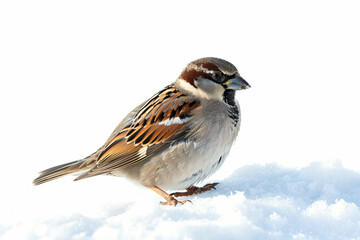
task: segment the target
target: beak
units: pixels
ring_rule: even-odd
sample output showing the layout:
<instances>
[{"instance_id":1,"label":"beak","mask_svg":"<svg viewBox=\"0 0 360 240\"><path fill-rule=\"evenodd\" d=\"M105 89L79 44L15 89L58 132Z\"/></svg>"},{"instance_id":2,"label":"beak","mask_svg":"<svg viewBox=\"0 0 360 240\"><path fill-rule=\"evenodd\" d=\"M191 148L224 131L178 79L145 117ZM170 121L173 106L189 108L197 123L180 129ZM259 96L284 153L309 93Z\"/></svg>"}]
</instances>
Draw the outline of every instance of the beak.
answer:
<instances>
[{"instance_id":1,"label":"beak","mask_svg":"<svg viewBox=\"0 0 360 240\"><path fill-rule=\"evenodd\" d=\"M235 73L234 78L232 78L221 84L227 88L225 89L239 90L246 89L252 87L237 73Z\"/></svg>"}]
</instances>

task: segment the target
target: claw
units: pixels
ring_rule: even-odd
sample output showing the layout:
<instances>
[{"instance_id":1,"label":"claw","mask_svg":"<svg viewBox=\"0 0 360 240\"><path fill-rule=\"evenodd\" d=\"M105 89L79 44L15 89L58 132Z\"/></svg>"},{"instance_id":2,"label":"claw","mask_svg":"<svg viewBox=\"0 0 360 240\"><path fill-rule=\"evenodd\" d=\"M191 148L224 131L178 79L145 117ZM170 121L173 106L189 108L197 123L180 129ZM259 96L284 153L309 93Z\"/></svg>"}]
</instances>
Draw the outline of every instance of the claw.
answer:
<instances>
[{"instance_id":1,"label":"claw","mask_svg":"<svg viewBox=\"0 0 360 240\"><path fill-rule=\"evenodd\" d=\"M176 197L180 197L189 196L195 194L199 194L203 192L209 191L213 189L216 190L215 186L219 184L220 183L212 183L210 184L206 184L205 186L201 187L195 187L195 186L187 188L186 190L188 191L184 192L179 192L171 193L170 196Z\"/></svg>"},{"instance_id":2,"label":"claw","mask_svg":"<svg viewBox=\"0 0 360 240\"><path fill-rule=\"evenodd\" d=\"M210 183L212 184L207 184L201 188L208 188L216 190L216 187L214 187L220 183Z\"/></svg>"},{"instance_id":3,"label":"claw","mask_svg":"<svg viewBox=\"0 0 360 240\"><path fill-rule=\"evenodd\" d=\"M161 205L166 206L176 206L178 204L184 205L187 202L193 203L189 200L180 201L171 196L172 197L166 200L168 201L164 202L160 202Z\"/></svg>"}]
</instances>

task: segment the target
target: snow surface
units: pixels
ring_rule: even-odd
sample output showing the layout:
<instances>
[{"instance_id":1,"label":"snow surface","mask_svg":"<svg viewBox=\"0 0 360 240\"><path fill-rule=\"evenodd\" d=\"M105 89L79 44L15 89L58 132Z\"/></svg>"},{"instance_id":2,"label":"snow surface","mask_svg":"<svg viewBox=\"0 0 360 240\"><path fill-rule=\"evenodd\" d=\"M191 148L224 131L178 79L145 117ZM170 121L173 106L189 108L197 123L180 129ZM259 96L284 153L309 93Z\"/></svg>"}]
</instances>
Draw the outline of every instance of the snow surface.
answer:
<instances>
[{"instance_id":1,"label":"snow surface","mask_svg":"<svg viewBox=\"0 0 360 240\"><path fill-rule=\"evenodd\" d=\"M93 191L80 193L81 185L71 182L69 178L37 187L34 195L23 196L15 210L2 205L1 211L13 211L13 219L0 217L0 239L147 239L313 239L360 239L360 174L344 168L339 161L329 164L313 163L306 167L299 169L282 167L276 164L256 165L247 165L238 169L230 176L220 181L216 191L209 192L189 198L192 202L179 207L166 207L158 205L160 198L151 191L128 182L124 179L111 177L99 177L93 182L82 182L86 185L101 181L94 185ZM59 195L68 194L70 190L72 197L59 202L55 201ZM118 189L103 188L104 184L110 184ZM61 189L53 189L59 184L65 187Z\"/></svg>"}]
</instances>

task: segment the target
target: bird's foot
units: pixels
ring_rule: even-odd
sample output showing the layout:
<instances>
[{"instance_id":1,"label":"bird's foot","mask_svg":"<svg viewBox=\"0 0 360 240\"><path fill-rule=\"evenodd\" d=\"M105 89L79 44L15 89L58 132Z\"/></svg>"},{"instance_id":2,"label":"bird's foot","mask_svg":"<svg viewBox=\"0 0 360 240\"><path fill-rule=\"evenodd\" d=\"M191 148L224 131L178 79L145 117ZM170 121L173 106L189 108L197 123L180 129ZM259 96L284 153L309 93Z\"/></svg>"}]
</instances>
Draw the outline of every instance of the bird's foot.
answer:
<instances>
[{"instance_id":1,"label":"bird's foot","mask_svg":"<svg viewBox=\"0 0 360 240\"><path fill-rule=\"evenodd\" d=\"M182 205L186 203L187 202L193 203L189 200L180 201L174 198L173 196L169 195L165 200L167 201L165 202L160 202L161 205L172 206L177 206L175 205L180 204Z\"/></svg>"},{"instance_id":2,"label":"bird's foot","mask_svg":"<svg viewBox=\"0 0 360 240\"><path fill-rule=\"evenodd\" d=\"M219 184L220 183L213 183L209 184L204 185L206 186L200 187L195 187L195 186L187 188L186 190L188 191L184 192L179 192L171 193L170 196L177 197L192 196L190 195L199 194L208 191L212 190L212 189L216 190L215 186Z\"/></svg>"},{"instance_id":3,"label":"bird's foot","mask_svg":"<svg viewBox=\"0 0 360 240\"><path fill-rule=\"evenodd\" d=\"M189 200L180 201L176 199L171 195L167 193L163 190L156 186L151 186L153 187L147 187L157 193L167 201L165 202L160 202L161 205L174 206L175 206L179 204L183 205L184 204L187 202L191 202L190 203L192 202Z\"/></svg>"}]
</instances>

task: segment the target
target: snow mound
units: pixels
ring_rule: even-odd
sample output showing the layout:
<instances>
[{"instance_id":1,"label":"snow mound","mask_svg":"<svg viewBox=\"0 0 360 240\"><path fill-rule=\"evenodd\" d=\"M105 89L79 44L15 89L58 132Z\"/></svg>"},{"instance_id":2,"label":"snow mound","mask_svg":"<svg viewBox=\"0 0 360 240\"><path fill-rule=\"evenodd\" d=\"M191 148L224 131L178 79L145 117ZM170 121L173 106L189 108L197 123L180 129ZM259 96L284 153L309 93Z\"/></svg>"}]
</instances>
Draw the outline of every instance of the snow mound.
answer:
<instances>
[{"instance_id":1,"label":"snow mound","mask_svg":"<svg viewBox=\"0 0 360 240\"><path fill-rule=\"evenodd\" d=\"M41 200L43 196L36 196L38 203L33 210L40 215L35 214L14 222L8 223L0 217L0 239L147 239L300 239L304 240L327 239L360 239L360 174L344 168L339 163L332 166L325 166L319 163L314 163L302 169L290 169L274 164L244 166L237 170L229 177L225 179L217 186L217 190L189 198L194 203L176 207L164 207L159 205L160 198L146 190L137 188L138 199L112 201L106 204L93 202L85 209L79 209L80 203L76 201L73 206L67 206L67 211L54 214L43 214L39 209L43 206ZM96 211L103 214L94 215L83 213ZM46 204L62 205L61 201Z\"/></svg>"}]
</instances>

